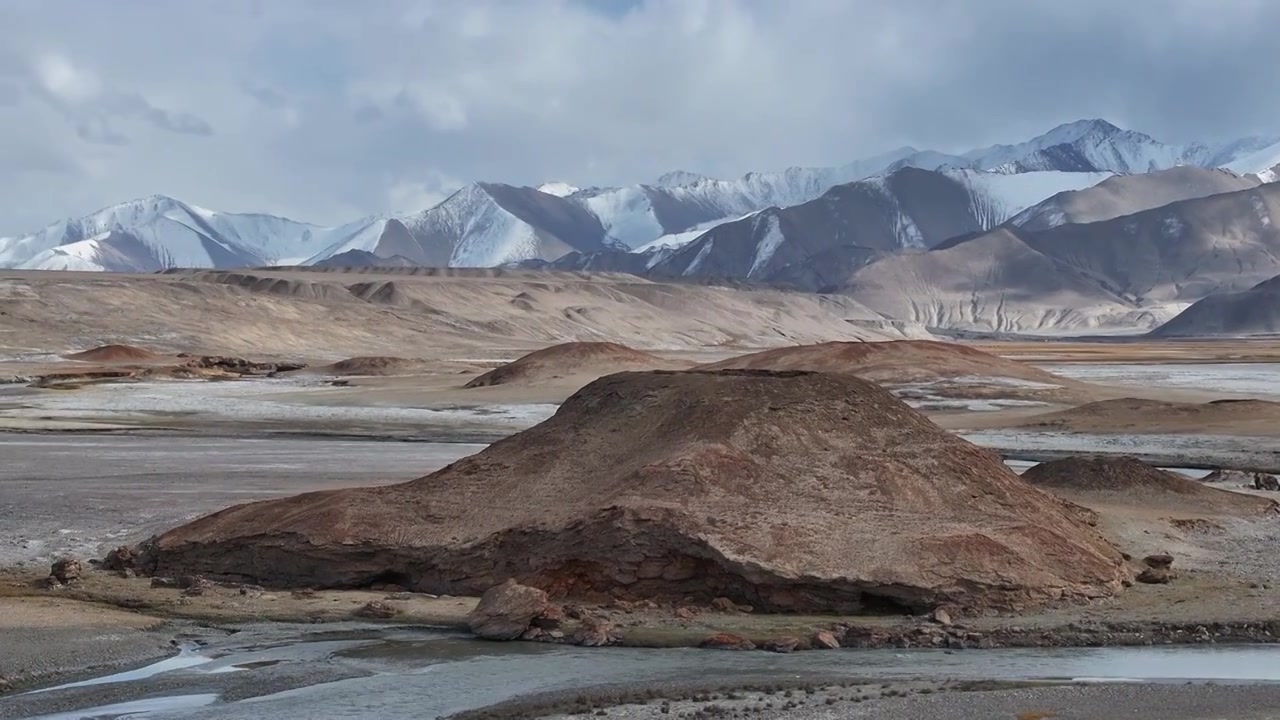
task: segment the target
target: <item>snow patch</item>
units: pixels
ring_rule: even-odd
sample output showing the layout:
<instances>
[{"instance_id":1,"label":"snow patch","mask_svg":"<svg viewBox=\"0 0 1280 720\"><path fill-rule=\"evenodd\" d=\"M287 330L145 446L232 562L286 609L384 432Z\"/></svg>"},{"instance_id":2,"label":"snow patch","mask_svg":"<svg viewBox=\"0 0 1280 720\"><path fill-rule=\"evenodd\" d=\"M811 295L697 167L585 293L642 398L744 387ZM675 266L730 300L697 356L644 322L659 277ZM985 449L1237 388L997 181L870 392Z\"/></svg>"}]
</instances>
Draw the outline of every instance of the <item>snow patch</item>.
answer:
<instances>
[{"instance_id":1,"label":"snow patch","mask_svg":"<svg viewBox=\"0 0 1280 720\"><path fill-rule=\"evenodd\" d=\"M560 197L568 197L580 191L579 187L563 182L548 182L537 187L537 191Z\"/></svg>"},{"instance_id":2,"label":"snow patch","mask_svg":"<svg viewBox=\"0 0 1280 720\"><path fill-rule=\"evenodd\" d=\"M751 268L748 272L747 278L753 277L766 266L783 242L785 238L780 228L778 217L776 213L771 213L764 219L765 225L764 234L756 247Z\"/></svg>"}]
</instances>

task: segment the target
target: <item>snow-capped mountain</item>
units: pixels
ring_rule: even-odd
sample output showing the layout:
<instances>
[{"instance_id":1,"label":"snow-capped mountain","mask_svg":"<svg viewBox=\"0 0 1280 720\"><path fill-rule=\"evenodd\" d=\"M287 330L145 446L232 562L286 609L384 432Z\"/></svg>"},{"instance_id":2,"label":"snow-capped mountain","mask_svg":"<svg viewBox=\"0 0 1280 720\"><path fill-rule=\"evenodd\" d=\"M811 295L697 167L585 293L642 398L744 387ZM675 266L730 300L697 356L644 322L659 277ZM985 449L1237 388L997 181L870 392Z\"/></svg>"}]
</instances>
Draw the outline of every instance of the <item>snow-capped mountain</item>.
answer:
<instances>
[{"instance_id":1,"label":"snow-capped mountain","mask_svg":"<svg viewBox=\"0 0 1280 720\"><path fill-rule=\"evenodd\" d=\"M681 234L667 236L672 242L651 244L647 251L623 258L616 252L569 255L553 264L562 269L606 269L662 277L698 277L742 280L816 290L839 283L861 265L884 254L907 249L926 249L950 238L991 229L1045 197L1064 191L1089 187L1112 175L1108 173L1032 172L1013 175L964 169L929 170L907 167L891 173L835 186L813 201L785 207L771 207L713 227L680 245Z\"/></svg>"},{"instance_id":2,"label":"snow-capped mountain","mask_svg":"<svg viewBox=\"0 0 1280 720\"><path fill-rule=\"evenodd\" d=\"M962 194L975 204L971 215L979 230L1063 189L1078 189L1110 174L1144 173L1180 165L1223 167L1267 181L1279 179L1280 138L1244 138L1225 143L1172 145L1097 119L1067 123L1031 140L955 154L904 147L845 165L751 173L729 181L680 170L668 173L651 183L608 188L582 188L567 182L550 182L534 188L492 183L470 184L434 207L404 217L364 219L338 227L321 227L267 215L215 212L159 195L116 205L80 219L60 221L27 236L0 238L0 267L141 271L173 266L227 267L266 264L314 263L355 250L383 257L399 256L427 265L486 266L531 260L550 261L573 252L590 253L613 249L641 250L650 264L660 248L664 257L725 223L744 222L768 208L790 208L815 200L834 187L907 169L938 170L965 188ZM897 247L927 246L930 242L911 213L904 213L891 234ZM760 232L767 234L767 218L756 218ZM870 245L889 246L879 238Z\"/></svg>"},{"instance_id":3,"label":"snow-capped mountain","mask_svg":"<svg viewBox=\"0 0 1280 720\"><path fill-rule=\"evenodd\" d=\"M458 267L485 267L532 259L553 259L574 251L592 252L611 247L600 220L580 204L561 196L531 188L489 183L474 183L459 190L437 206L397 220L407 229L407 236L355 236L308 258L305 264L311 264L351 250L360 250L387 257L399 255L424 265Z\"/></svg>"},{"instance_id":4,"label":"snow-capped mountain","mask_svg":"<svg viewBox=\"0 0 1280 720\"><path fill-rule=\"evenodd\" d=\"M83 218L59 221L25 237L0 238L0 267L32 269L107 271L151 271L172 267L238 267L258 265L303 263L326 246L356 241L369 242L388 233L388 225L395 221L367 219L331 229L268 215L221 213L158 195L110 206Z\"/></svg>"}]
</instances>

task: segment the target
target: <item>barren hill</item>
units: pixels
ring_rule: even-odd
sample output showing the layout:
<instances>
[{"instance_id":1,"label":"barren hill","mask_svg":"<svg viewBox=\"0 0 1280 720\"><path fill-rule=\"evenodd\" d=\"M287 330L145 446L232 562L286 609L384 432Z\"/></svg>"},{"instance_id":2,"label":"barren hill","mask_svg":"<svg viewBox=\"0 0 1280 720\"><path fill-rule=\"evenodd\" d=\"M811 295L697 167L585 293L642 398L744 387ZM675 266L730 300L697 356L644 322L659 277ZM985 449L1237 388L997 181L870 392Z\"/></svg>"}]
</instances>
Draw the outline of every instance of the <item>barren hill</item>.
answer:
<instances>
[{"instance_id":1,"label":"barren hill","mask_svg":"<svg viewBox=\"0 0 1280 720\"><path fill-rule=\"evenodd\" d=\"M515 383L534 383L561 378L589 375L595 377L616 372L642 370L683 369L686 364L665 359L656 355L611 342L576 342L556 345L533 352L481 375L468 382L465 387L472 388Z\"/></svg>"},{"instance_id":2,"label":"barren hill","mask_svg":"<svg viewBox=\"0 0 1280 720\"><path fill-rule=\"evenodd\" d=\"M105 364L140 363L154 362L164 359L172 359L146 349L130 345L118 344L108 344L83 351L64 355L64 359Z\"/></svg>"},{"instance_id":3,"label":"barren hill","mask_svg":"<svg viewBox=\"0 0 1280 720\"><path fill-rule=\"evenodd\" d=\"M1171 402L1134 398L1118 398L1089 403L1070 409L1039 415L1023 427L1090 433L1185 433L1264 436L1280 433L1280 403L1257 400L1220 400L1204 403Z\"/></svg>"},{"instance_id":4,"label":"barren hill","mask_svg":"<svg viewBox=\"0 0 1280 720\"><path fill-rule=\"evenodd\" d=\"M424 362L417 359L386 356L362 356L349 358L319 368L309 369L315 372L343 376L368 376L408 374L421 371L427 366Z\"/></svg>"},{"instance_id":5,"label":"barren hill","mask_svg":"<svg viewBox=\"0 0 1280 720\"><path fill-rule=\"evenodd\" d=\"M843 339L885 339L927 335L922 329L891 321L848 298L649 282L632 276L495 270L462 271L427 268L358 268L258 269L235 272L176 270L152 275L0 271L0 344L0 352L63 351L78 344L133 342L142 339L157 351L240 355L273 355L329 362L357 355L409 356L431 358L466 356L476 348L495 347L525 351L573 340L649 344L657 338L672 348L725 347L761 348L782 343Z\"/></svg>"},{"instance_id":6,"label":"barren hill","mask_svg":"<svg viewBox=\"0 0 1280 720\"><path fill-rule=\"evenodd\" d=\"M870 343L862 342L832 342L775 348L702 366L706 370L733 369L790 370L846 373L881 382L900 383L964 377L983 378L1011 378L1053 385L1068 385L1071 381L1017 360L1008 359L957 343L922 340L902 340Z\"/></svg>"},{"instance_id":7,"label":"barren hill","mask_svg":"<svg viewBox=\"0 0 1280 720\"><path fill-rule=\"evenodd\" d=\"M1038 464L1024 472L1022 478L1030 484L1051 489L1073 500L1104 500L1120 504L1139 504L1145 506L1172 506L1187 512L1218 512L1226 514L1257 514L1277 511L1277 503L1270 499L1210 487L1181 475L1159 469L1128 457L1074 457Z\"/></svg>"},{"instance_id":8,"label":"barren hill","mask_svg":"<svg viewBox=\"0 0 1280 720\"><path fill-rule=\"evenodd\" d=\"M1269 335L1280 334L1280 274L1247 290L1214 294L1199 300L1178 315L1151 332L1154 337L1191 337Z\"/></svg>"},{"instance_id":9,"label":"barren hill","mask_svg":"<svg viewBox=\"0 0 1280 720\"><path fill-rule=\"evenodd\" d=\"M395 486L318 492L229 508L163 534L145 547L143 570L166 575L201 573L281 586L355 587L390 581L432 593L476 594L509 577L546 589L556 596L709 600L720 595L765 611L920 612L947 602L976 607L1011 607L1058 598L1096 597L1117 591L1127 574L1118 551L1081 520L1080 511L1024 483L994 455L943 431L874 384L850 376L816 373L662 371L612 374L582 388L550 419L428 476Z\"/></svg>"}]
</instances>

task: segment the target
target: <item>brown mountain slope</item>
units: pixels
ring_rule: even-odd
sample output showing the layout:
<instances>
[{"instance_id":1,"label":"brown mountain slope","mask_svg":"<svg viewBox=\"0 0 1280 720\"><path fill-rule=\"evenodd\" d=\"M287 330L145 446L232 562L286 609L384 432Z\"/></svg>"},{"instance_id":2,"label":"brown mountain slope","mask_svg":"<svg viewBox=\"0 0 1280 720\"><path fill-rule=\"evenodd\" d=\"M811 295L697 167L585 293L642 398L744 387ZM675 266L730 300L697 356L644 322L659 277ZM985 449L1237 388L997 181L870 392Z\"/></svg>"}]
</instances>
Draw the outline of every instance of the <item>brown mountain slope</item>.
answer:
<instances>
[{"instance_id":1,"label":"brown mountain slope","mask_svg":"<svg viewBox=\"0 0 1280 720\"><path fill-rule=\"evenodd\" d=\"M277 586L353 587L391 580L430 593L476 594L510 577L566 597L706 600L720 595L767 611L844 612L923 611L946 602L975 607L1013 607L1051 599L1108 596L1128 577L1118 551L1081 520L1081 511L1023 483L997 456L948 434L874 384L845 375L741 371L617 373L597 380L571 397L552 418L431 475L401 485L314 493L233 507L160 535L145 548L144 570L169 575L196 573L243 578Z\"/></svg>"},{"instance_id":2,"label":"brown mountain slope","mask_svg":"<svg viewBox=\"0 0 1280 720\"><path fill-rule=\"evenodd\" d=\"M1016 233L1003 228L966 241L927 252L899 255L879 260L854 273L843 291L877 312L901 320L918 322L928 327L1023 332L1087 329L1114 323L1125 324L1145 313L1135 304L1103 288L1096 279L1027 245Z\"/></svg>"}]
</instances>

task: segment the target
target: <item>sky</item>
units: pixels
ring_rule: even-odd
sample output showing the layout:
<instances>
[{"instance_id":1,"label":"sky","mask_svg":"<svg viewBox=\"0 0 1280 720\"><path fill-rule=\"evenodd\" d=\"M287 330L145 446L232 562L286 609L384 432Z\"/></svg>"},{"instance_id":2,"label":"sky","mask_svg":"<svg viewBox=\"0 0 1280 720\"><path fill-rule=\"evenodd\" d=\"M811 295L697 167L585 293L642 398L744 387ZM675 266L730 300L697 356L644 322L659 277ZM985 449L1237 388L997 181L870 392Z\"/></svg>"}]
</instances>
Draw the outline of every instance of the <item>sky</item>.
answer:
<instances>
[{"instance_id":1,"label":"sky","mask_svg":"<svg viewBox=\"0 0 1280 720\"><path fill-rule=\"evenodd\" d=\"M1274 72L1274 28L1280 27L1280 3L1269 0L816 0L204 0L0 0L0 236L18 234L132 198L161 193L217 210L274 214L324 224L425 209L467 182L482 180L528 185L557 180L581 186L646 182L677 168L719 177L796 166L838 165L904 145L952 152L1029 138L1065 121L1097 116L1170 142L1280 133L1280 73Z\"/></svg>"}]
</instances>

